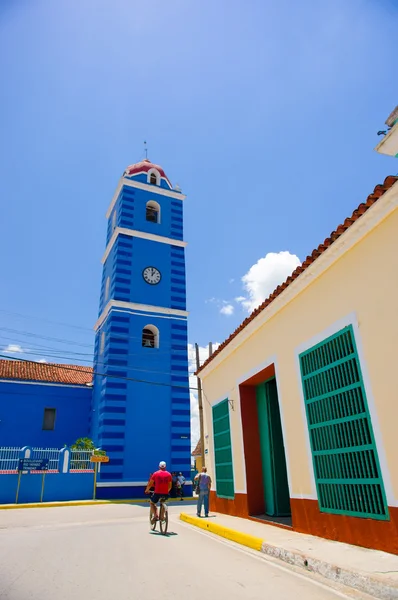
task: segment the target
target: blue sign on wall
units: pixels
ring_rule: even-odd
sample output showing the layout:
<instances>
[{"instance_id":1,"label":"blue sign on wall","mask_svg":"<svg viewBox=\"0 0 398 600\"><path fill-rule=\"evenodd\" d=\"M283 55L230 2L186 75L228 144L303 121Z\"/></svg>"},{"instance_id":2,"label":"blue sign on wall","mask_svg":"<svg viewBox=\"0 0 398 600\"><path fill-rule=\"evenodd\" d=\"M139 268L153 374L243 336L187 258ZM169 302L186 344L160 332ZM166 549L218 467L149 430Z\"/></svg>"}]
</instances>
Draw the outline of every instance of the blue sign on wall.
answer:
<instances>
[{"instance_id":1,"label":"blue sign on wall","mask_svg":"<svg viewBox=\"0 0 398 600\"><path fill-rule=\"evenodd\" d=\"M44 471L48 470L49 463L49 459L34 459L27 458L23 459L19 459L18 471Z\"/></svg>"}]
</instances>

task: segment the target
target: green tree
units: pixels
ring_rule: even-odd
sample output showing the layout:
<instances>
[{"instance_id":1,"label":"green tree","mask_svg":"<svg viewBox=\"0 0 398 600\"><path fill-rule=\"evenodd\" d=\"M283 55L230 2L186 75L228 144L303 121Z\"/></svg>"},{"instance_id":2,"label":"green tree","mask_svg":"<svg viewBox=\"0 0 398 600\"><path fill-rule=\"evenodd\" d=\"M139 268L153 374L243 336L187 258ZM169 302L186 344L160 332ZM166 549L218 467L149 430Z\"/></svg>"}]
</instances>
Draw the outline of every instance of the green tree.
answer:
<instances>
[{"instance_id":1,"label":"green tree","mask_svg":"<svg viewBox=\"0 0 398 600\"><path fill-rule=\"evenodd\" d=\"M89 451L93 451L94 455L98 455L105 456L106 452L105 451L100 449L96 449L94 443L90 438L85 437L83 438L79 438L71 447L72 450Z\"/></svg>"},{"instance_id":2,"label":"green tree","mask_svg":"<svg viewBox=\"0 0 398 600\"><path fill-rule=\"evenodd\" d=\"M73 467L70 467L74 470L87 469L87 451L92 451L94 455L106 456L106 452L100 449L96 449L94 443L90 438L85 437L83 438L79 438L75 443L70 446L71 450L75 451L73 458Z\"/></svg>"}]
</instances>

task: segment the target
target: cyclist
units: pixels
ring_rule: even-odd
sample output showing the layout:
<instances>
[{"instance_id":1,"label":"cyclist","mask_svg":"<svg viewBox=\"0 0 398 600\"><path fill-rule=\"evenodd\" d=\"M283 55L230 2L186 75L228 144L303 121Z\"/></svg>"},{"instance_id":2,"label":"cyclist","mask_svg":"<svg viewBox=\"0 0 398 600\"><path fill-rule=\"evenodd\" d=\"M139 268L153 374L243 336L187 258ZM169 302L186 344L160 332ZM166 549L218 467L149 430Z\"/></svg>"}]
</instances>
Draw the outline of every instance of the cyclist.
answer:
<instances>
[{"instance_id":1,"label":"cyclist","mask_svg":"<svg viewBox=\"0 0 398 600\"><path fill-rule=\"evenodd\" d=\"M159 464L159 470L152 474L145 490L145 494L149 494L152 487L154 487L154 492L150 500L150 504L152 517L158 520L157 505L160 499L163 498L167 499L169 497L169 493L172 486L172 476L166 469L166 462L162 461Z\"/></svg>"}]
</instances>

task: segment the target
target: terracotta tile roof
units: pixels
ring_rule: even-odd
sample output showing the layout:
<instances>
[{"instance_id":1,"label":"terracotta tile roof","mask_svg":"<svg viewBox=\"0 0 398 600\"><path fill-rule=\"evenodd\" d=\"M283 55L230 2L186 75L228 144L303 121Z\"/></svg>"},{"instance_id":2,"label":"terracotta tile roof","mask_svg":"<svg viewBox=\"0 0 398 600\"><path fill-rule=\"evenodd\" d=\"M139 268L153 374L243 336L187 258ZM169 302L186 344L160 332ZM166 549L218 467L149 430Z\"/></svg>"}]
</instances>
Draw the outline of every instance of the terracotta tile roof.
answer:
<instances>
[{"instance_id":1,"label":"terracotta tile roof","mask_svg":"<svg viewBox=\"0 0 398 600\"><path fill-rule=\"evenodd\" d=\"M7 360L0 360L0 379L7 379L33 381L38 381L67 384L84 385L92 383L93 371L92 367L65 364L45 363L38 363L31 361Z\"/></svg>"},{"instance_id":2,"label":"terracotta tile roof","mask_svg":"<svg viewBox=\"0 0 398 600\"><path fill-rule=\"evenodd\" d=\"M367 198L366 202L360 204L350 217L346 218L343 224L339 225L336 230L331 233L329 237L324 240L304 261L301 266L297 267L293 273L287 278L285 282L278 286L271 295L244 320L241 324L214 352L203 364L198 370L197 373L203 370L238 334L260 313L264 310L325 251L356 221L388 190L398 181L398 176L387 176L382 185L376 185L373 192Z\"/></svg>"},{"instance_id":3,"label":"terracotta tile roof","mask_svg":"<svg viewBox=\"0 0 398 600\"><path fill-rule=\"evenodd\" d=\"M201 456L201 441L200 438L194 450L191 455L192 456Z\"/></svg>"}]
</instances>

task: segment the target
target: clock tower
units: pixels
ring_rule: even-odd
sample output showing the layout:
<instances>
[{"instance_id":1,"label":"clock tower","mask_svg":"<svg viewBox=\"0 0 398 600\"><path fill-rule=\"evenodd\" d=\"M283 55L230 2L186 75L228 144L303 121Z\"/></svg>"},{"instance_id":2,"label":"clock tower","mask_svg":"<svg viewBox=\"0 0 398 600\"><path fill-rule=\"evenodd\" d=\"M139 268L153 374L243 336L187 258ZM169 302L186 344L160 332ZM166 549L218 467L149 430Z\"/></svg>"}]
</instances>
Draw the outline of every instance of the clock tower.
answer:
<instances>
[{"instance_id":1,"label":"clock tower","mask_svg":"<svg viewBox=\"0 0 398 600\"><path fill-rule=\"evenodd\" d=\"M106 247L102 261L103 269L99 316L96 325L94 364L95 373L92 409L91 434L96 445L107 451L111 461L101 465L98 482L97 498L123 498L141 497L150 473L156 470L160 461L166 461L168 471L182 471L188 480L190 473L190 399L188 374L185 258L185 243L183 239L183 202L185 197L177 187L173 188L163 169L146 159L127 168L120 180L106 215L108 220Z\"/></svg>"}]
</instances>

